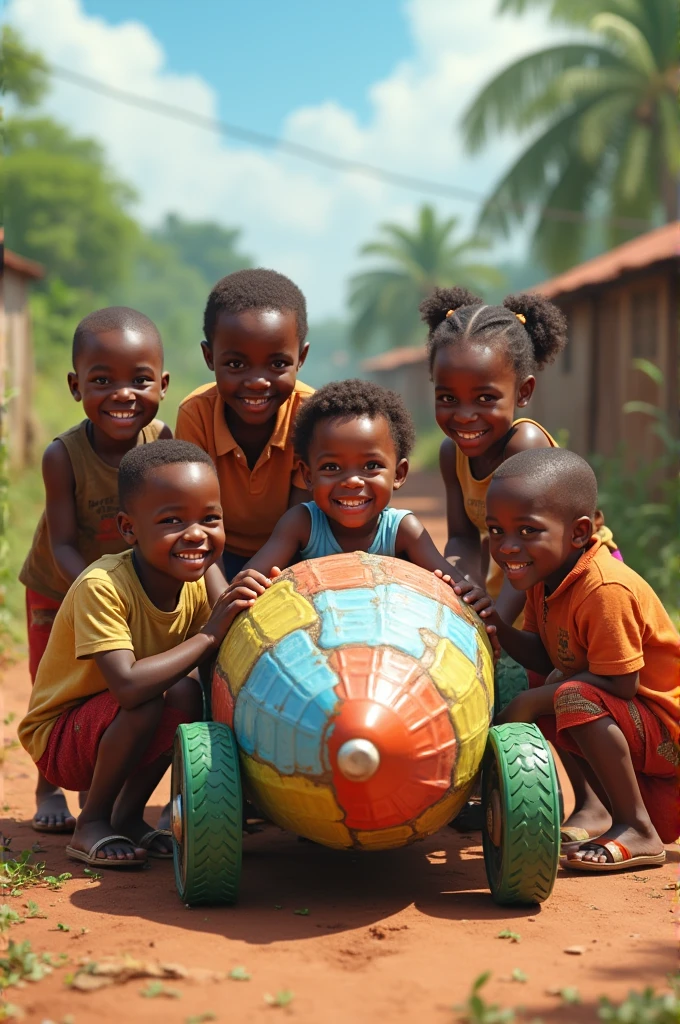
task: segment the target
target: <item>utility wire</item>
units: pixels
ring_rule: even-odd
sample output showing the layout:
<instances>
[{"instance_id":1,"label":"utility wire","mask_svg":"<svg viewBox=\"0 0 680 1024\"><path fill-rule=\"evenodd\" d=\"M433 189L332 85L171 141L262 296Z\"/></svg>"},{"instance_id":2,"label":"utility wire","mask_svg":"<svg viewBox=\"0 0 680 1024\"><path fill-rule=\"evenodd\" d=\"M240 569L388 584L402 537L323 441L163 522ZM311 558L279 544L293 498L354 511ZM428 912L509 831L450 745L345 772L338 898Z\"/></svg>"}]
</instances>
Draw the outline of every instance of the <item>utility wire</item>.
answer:
<instances>
[{"instance_id":1,"label":"utility wire","mask_svg":"<svg viewBox=\"0 0 680 1024\"><path fill-rule=\"evenodd\" d=\"M355 173L408 190L471 202L482 202L488 197L473 190L402 173L359 161L347 159L316 148L286 140L272 135L199 114L171 104L112 86L102 81L58 65L50 64L47 71L52 77L66 81L103 96L154 114L166 117L263 147L278 150L327 168L344 172ZM540 212L545 218L569 222L593 221L594 217L579 211L547 207ZM613 226L633 230L650 228L650 222L638 218L617 217L602 219Z\"/></svg>"}]
</instances>

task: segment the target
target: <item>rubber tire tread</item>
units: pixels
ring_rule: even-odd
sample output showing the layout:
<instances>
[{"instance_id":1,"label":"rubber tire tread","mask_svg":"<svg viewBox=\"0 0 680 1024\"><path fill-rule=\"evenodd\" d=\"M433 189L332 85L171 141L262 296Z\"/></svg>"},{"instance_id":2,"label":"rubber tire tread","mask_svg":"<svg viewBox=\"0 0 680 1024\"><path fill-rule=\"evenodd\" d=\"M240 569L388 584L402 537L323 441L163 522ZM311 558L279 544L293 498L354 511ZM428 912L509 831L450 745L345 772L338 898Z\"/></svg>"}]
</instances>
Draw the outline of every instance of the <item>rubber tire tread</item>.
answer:
<instances>
[{"instance_id":1,"label":"rubber tire tread","mask_svg":"<svg viewBox=\"0 0 680 1024\"><path fill-rule=\"evenodd\" d=\"M483 802L486 808L492 765L496 763L500 788L502 824L500 857L485 827L482 832L485 863L492 897L500 905L542 903L549 897L553 889L559 864L560 840L560 804L556 769L550 748L536 725L527 723L510 723L490 728L482 775Z\"/></svg>"},{"instance_id":2,"label":"rubber tire tread","mask_svg":"<svg viewBox=\"0 0 680 1024\"><path fill-rule=\"evenodd\" d=\"M526 670L503 650L501 656L495 668L494 676L495 696L495 710L496 714L503 710L515 696L529 688L528 676Z\"/></svg>"},{"instance_id":3,"label":"rubber tire tread","mask_svg":"<svg viewBox=\"0 0 680 1024\"><path fill-rule=\"evenodd\" d=\"M232 731L226 724L211 722L197 722L178 726L173 763L172 794L176 793L179 780L174 778L176 771L182 772L184 801L183 816L184 826L183 843L186 847L186 877L184 871L181 846L173 840L175 877L180 899L189 906L233 904L237 898L242 863L242 792L237 745Z\"/></svg>"}]
</instances>

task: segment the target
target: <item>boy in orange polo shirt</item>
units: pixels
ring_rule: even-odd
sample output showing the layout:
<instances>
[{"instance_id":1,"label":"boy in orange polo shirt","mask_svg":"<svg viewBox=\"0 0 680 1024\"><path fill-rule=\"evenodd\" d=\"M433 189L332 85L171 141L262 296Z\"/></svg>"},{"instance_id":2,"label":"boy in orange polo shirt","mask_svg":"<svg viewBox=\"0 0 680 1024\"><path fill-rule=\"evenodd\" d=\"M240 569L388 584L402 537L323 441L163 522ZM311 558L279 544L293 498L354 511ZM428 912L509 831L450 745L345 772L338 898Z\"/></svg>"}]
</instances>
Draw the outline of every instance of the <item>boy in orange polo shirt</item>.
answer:
<instances>
[{"instance_id":1,"label":"boy in orange polo shirt","mask_svg":"<svg viewBox=\"0 0 680 1024\"><path fill-rule=\"evenodd\" d=\"M227 579L231 580L268 539L277 521L289 507L308 497L292 446L292 429L298 407L314 390L296 379L308 352L306 304L303 295L294 283L281 274L262 268L238 271L220 280L211 291L205 310L203 352L206 363L215 374L215 383L198 388L180 404L175 436L194 443L209 453L218 470L224 515L226 541L223 565Z\"/></svg>"},{"instance_id":2,"label":"boy in orange polo shirt","mask_svg":"<svg viewBox=\"0 0 680 1024\"><path fill-rule=\"evenodd\" d=\"M663 843L673 842L680 833L678 782L680 723L680 639L654 590L634 571L613 557L592 530L597 498L596 478L585 460L565 449L536 449L516 454L495 471L486 500L491 553L513 587L527 594L523 631L504 624L490 602L481 617L495 626L501 646L526 668L549 675L544 685L518 694L502 712L497 722L531 722L554 715L557 746L576 754L592 787L588 807L578 809L567 824L583 827L592 839L570 847L563 865L573 870L612 871L664 863Z\"/></svg>"}]
</instances>

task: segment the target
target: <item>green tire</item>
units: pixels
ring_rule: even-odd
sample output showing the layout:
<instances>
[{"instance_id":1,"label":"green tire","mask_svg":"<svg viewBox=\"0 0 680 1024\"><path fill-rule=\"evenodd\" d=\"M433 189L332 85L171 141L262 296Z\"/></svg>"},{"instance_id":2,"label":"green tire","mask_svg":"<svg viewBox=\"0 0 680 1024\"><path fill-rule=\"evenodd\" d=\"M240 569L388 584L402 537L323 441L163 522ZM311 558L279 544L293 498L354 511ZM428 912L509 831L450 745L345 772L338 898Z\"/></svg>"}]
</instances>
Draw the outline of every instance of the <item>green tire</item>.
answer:
<instances>
[{"instance_id":1,"label":"green tire","mask_svg":"<svg viewBox=\"0 0 680 1024\"><path fill-rule=\"evenodd\" d=\"M172 823L175 878L180 899L189 906L231 904L236 901L241 871L242 851L242 794L237 746L232 730L224 724L211 722L196 722L180 725L176 733L173 757L171 789Z\"/></svg>"},{"instance_id":2,"label":"green tire","mask_svg":"<svg viewBox=\"0 0 680 1024\"><path fill-rule=\"evenodd\" d=\"M494 678L495 692L495 713L497 714L505 708L515 696L529 688L527 672L524 668L510 657L506 652L502 651L501 656L495 668Z\"/></svg>"},{"instance_id":3,"label":"green tire","mask_svg":"<svg viewBox=\"0 0 680 1024\"><path fill-rule=\"evenodd\" d=\"M557 777L551 750L535 724L510 723L490 728L482 773L482 803L485 811L486 825L482 832L484 856L488 881L493 899L501 905L542 903L551 893L555 882L559 861L560 841L560 815Z\"/></svg>"}]
</instances>

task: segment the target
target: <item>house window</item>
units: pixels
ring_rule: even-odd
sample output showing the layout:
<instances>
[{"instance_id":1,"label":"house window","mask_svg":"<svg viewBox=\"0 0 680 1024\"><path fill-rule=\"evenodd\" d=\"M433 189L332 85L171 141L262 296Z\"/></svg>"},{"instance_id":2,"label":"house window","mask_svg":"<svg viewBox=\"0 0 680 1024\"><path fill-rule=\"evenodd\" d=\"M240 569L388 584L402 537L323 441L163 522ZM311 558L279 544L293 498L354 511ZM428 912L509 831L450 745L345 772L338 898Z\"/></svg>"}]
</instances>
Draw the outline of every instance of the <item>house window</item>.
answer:
<instances>
[{"instance_id":1,"label":"house window","mask_svg":"<svg viewBox=\"0 0 680 1024\"><path fill-rule=\"evenodd\" d=\"M634 291L631 295L631 327L632 331L631 350L633 358L643 358L654 362L657 357L657 346L660 294L658 289L649 288L642 291Z\"/></svg>"}]
</instances>

